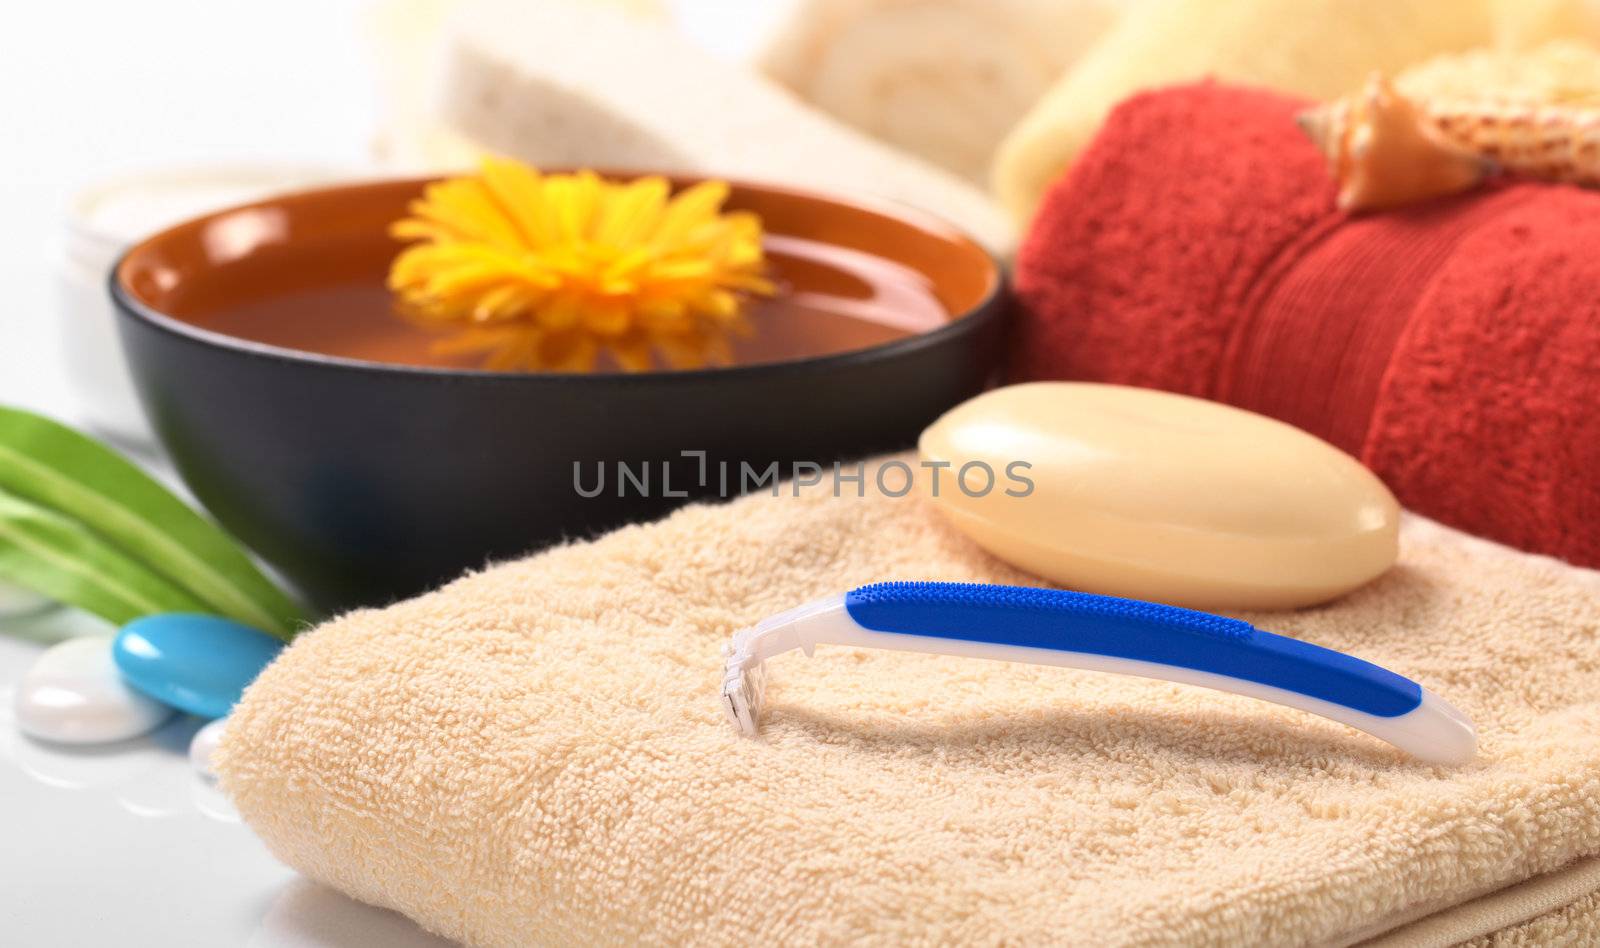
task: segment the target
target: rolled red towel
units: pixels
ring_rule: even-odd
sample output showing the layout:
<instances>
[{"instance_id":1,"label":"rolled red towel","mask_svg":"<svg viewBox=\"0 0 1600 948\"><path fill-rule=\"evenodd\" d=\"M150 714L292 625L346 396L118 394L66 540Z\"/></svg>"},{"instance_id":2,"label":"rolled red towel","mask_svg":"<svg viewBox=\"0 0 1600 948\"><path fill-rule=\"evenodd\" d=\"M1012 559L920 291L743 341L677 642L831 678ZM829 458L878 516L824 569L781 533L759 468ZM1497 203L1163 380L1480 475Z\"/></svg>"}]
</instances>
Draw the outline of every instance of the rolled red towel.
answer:
<instances>
[{"instance_id":1,"label":"rolled red towel","mask_svg":"<svg viewBox=\"0 0 1600 948\"><path fill-rule=\"evenodd\" d=\"M1319 435L1362 459L1414 510L1489 538L1591 567L1600 565L1600 193L1553 185L1513 183L1401 211L1351 218L1334 209L1334 188L1320 157L1292 120L1304 103L1261 91L1205 82L1135 96L1114 111L1094 144L1049 193L1019 253L1015 284L1022 304L1011 367L1017 379L1074 378L1150 386L1216 399L1283 419Z\"/></svg>"}]
</instances>

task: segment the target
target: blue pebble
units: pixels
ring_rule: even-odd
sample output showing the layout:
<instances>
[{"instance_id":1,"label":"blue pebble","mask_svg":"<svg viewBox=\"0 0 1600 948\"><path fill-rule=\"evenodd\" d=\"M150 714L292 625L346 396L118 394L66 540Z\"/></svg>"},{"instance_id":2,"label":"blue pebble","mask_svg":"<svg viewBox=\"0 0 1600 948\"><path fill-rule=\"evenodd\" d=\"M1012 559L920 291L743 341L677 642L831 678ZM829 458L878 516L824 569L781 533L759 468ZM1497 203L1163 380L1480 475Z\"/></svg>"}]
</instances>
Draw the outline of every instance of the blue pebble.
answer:
<instances>
[{"instance_id":1,"label":"blue pebble","mask_svg":"<svg viewBox=\"0 0 1600 948\"><path fill-rule=\"evenodd\" d=\"M244 689L283 648L283 642L265 633L234 621L207 615L174 613L143 617L125 625L116 636L112 648L114 661L126 682L134 689L158 701L188 713L212 719L225 717L241 697Z\"/></svg>"}]
</instances>

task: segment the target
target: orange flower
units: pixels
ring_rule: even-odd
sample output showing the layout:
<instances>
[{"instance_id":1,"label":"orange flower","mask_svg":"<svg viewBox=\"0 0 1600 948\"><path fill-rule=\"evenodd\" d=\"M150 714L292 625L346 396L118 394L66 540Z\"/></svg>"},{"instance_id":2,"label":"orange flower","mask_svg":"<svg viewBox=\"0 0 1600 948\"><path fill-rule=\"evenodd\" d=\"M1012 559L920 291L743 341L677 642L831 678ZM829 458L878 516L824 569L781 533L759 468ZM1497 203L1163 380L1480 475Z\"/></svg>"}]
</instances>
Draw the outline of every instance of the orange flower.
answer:
<instances>
[{"instance_id":1,"label":"orange flower","mask_svg":"<svg viewBox=\"0 0 1600 948\"><path fill-rule=\"evenodd\" d=\"M656 356L675 369L730 361L729 334L750 332L743 305L751 295L772 295L775 286L766 278L760 219L750 212L721 212L730 190L726 182L704 181L673 195L666 179L652 176L625 183L606 182L592 171L546 175L518 162L485 158L480 175L432 183L390 232L398 239L419 241L396 256L387 280L403 314L425 326L454 331L435 346L442 353L483 353L485 368L503 370L590 371L603 350L627 371L650 370Z\"/></svg>"}]
</instances>

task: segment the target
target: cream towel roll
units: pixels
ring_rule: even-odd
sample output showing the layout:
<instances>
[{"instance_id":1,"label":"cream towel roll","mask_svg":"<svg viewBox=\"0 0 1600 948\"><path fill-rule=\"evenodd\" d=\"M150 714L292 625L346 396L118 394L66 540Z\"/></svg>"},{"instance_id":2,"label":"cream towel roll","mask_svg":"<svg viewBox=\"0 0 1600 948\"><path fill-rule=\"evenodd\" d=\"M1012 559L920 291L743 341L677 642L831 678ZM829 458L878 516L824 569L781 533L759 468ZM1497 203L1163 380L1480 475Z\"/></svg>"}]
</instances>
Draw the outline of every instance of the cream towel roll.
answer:
<instances>
[{"instance_id":1,"label":"cream towel roll","mask_svg":"<svg viewBox=\"0 0 1600 948\"><path fill-rule=\"evenodd\" d=\"M1334 943L1397 924L1600 852L1600 575L1486 543L1420 520L1404 524L1399 565L1372 584L1324 608L1249 617L1262 626L1359 655L1423 682L1471 715L1481 736L1479 760L1457 769L1422 766L1363 734L1286 708L1186 686L1063 669L828 647L771 661L763 737L738 737L720 707L721 649L735 629L811 599L880 579L1027 581L951 530L924 501L813 491L688 508L665 520L489 569L407 603L349 614L300 637L246 692L217 755L224 787L249 825L293 868L364 901L401 910L435 932L476 945L829 944L1301 945Z\"/></svg>"},{"instance_id":2,"label":"cream towel roll","mask_svg":"<svg viewBox=\"0 0 1600 948\"><path fill-rule=\"evenodd\" d=\"M1112 23L1120 5L1114 0L800 0L757 60L763 70L817 107L862 130L969 179L987 184L993 152L1007 131Z\"/></svg>"},{"instance_id":3,"label":"cream towel roll","mask_svg":"<svg viewBox=\"0 0 1600 948\"><path fill-rule=\"evenodd\" d=\"M497 4L468 3L453 23L442 108L444 123L480 146L542 166L587 166L718 175L897 201L949 220L995 252L1008 253L1015 237L1007 218L989 196L969 183L848 128L804 104L776 84L748 70L719 61L670 32L633 22L611 11L562 2L540 2L506 10Z\"/></svg>"},{"instance_id":4,"label":"cream towel roll","mask_svg":"<svg viewBox=\"0 0 1600 948\"><path fill-rule=\"evenodd\" d=\"M1048 185L1076 158L1112 107L1133 92L1208 76L1327 100L1355 89L1375 70L1393 73L1436 54L1498 43L1534 44L1585 26L1593 9L1583 0L1205 0L1149 0L1130 9L1095 47L1030 111L999 147L994 178L996 193L1018 222L1028 220Z\"/></svg>"}]
</instances>

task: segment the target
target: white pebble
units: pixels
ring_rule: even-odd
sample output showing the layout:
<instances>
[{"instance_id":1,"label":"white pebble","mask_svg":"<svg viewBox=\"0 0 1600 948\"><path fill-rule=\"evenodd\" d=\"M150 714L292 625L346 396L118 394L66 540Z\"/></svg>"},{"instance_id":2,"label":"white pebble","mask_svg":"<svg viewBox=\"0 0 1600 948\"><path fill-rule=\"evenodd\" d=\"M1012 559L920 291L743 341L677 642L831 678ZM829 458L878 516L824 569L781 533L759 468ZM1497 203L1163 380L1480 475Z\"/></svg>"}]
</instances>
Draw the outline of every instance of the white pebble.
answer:
<instances>
[{"instance_id":1,"label":"white pebble","mask_svg":"<svg viewBox=\"0 0 1600 948\"><path fill-rule=\"evenodd\" d=\"M212 766L212 756L223 735L227 718L222 718L208 723L195 734L189 745L189 760L196 773L208 780L214 780L216 775Z\"/></svg>"},{"instance_id":2,"label":"white pebble","mask_svg":"<svg viewBox=\"0 0 1600 948\"><path fill-rule=\"evenodd\" d=\"M41 740L73 744L94 744L116 742L151 732L171 717L173 710L138 693L124 683L111 657L112 636L91 636L66 640L45 651L22 679L16 691L15 714L18 728L25 734Z\"/></svg>"}]
</instances>

